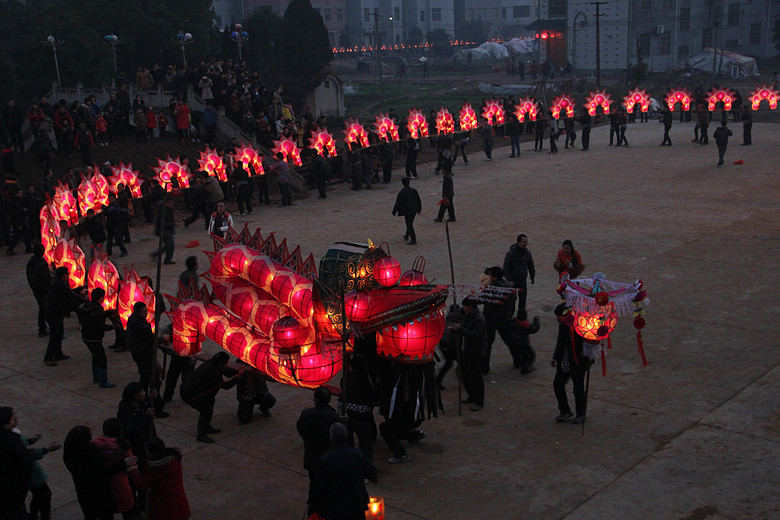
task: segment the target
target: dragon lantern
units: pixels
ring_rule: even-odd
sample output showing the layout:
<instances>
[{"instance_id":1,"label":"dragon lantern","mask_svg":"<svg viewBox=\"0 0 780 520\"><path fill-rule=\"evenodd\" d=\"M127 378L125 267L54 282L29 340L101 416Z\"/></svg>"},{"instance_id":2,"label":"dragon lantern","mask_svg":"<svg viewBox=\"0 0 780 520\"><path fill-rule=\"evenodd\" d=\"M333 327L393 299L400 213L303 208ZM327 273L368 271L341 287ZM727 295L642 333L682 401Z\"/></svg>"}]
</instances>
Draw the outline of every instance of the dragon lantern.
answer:
<instances>
[{"instance_id":1,"label":"dragon lantern","mask_svg":"<svg viewBox=\"0 0 780 520\"><path fill-rule=\"evenodd\" d=\"M674 111L678 102L681 106L681 111L689 111L692 100L692 97L689 91L684 88L678 88L676 89L671 89L667 95L665 100L670 111Z\"/></svg>"},{"instance_id":2,"label":"dragon lantern","mask_svg":"<svg viewBox=\"0 0 780 520\"><path fill-rule=\"evenodd\" d=\"M142 196L141 189L141 183L138 178L138 171L134 171L131 162L126 165L122 161L118 167L111 166L112 176L108 179L110 183L110 192L117 193L119 184L123 184L130 192L133 198L139 198Z\"/></svg>"},{"instance_id":3,"label":"dragon lantern","mask_svg":"<svg viewBox=\"0 0 780 520\"><path fill-rule=\"evenodd\" d=\"M489 125L495 125L504 124L505 120L505 112L503 106L495 99L488 100L483 108L483 118L487 121Z\"/></svg>"},{"instance_id":4,"label":"dragon lantern","mask_svg":"<svg viewBox=\"0 0 780 520\"><path fill-rule=\"evenodd\" d=\"M78 224L78 208L76 199L71 192L67 185L60 183L55 189L55 193L53 197L53 205L58 221L66 221L69 226Z\"/></svg>"},{"instance_id":5,"label":"dragon lantern","mask_svg":"<svg viewBox=\"0 0 780 520\"><path fill-rule=\"evenodd\" d=\"M730 88L716 88L709 92L707 96L708 110L711 111L715 111L718 109L717 105L723 102L723 110L728 111L732 110L733 94Z\"/></svg>"},{"instance_id":6,"label":"dragon lantern","mask_svg":"<svg viewBox=\"0 0 780 520\"><path fill-rule=\"evenodd\" d=\"M199 171L206 172L208 175L216 177L219 181L224 182L228 181L225 164L216 150L211 150L208 146L204 151L200 152L199 167Z\"/></svg>"},{"instance_id":7,"label":"dragon lantern","mask_svg":"<svg viewBox=\"0 0 780 520\"><path fill-rule=\"evenodd\" d=\"M459 113L459 122L461 131L466 131L474 129L478 127L477 121L477 117L475 112L469 102L465 102L461 109Z\"/></svg>"},{"instance_id":8,"label":"dragon lantern","mask_svg":"<svg viewBox=\"0 0 780 520\"><path fill-rule=\"evenodd\" d=\"M278 153L282 153L286 162L291 165L300 166L302 165L302 161L300 157L300 152L295 142L289 137L284 137L280 140L273 140L275 146L272 151L274 154Z\"/></svg>"},{"instance_id":9,"label":"dragon lantern","mask_svg":"<svg viewBox=\"0 0 780 520\"><path fill-rule=\"evenodd\" d=\"M779 90L765 84L760 87L756 87L750 94L748 99L750 100L752 110L758 110L762 101L766 101L772 111L777 108L778 101L780 98L780 92Z\"/></svg>"},{"instance_id":10,"label":"dragon lantern","mask_svg":"<svg viewBox=\"0 0 780 520\"><path fill-rule=\"evenodd\" d=\"M326 150L329 157L334 157L337 153L335 142L332 135L326 130L322 131L317 131L312 133L312 137L310 139L310 148L316 151L320 155L325 156Z\"/></svg>"},{"instance_id":11,"label":"dragon lantern","mask_svg":"<svg viewBox=\"0 0 780 520\"><path fill-rule=\"evenodd\" d=\"M586 99L586 105L589 115L595 116L598 107L602 108L604 114L610 114L610 106L612 102L611 95L606 92L606 90L602 89L594 92L590 92L589 96Z\"/></svg>"},{"instance_id":12,"label":"dragon lantern","mask_svg":"<svg viewBox=\"0 0 780 520\"><path fill-rule=\"evenodd\" d=\"M344 131L345 135L344 141L351 147L353 143L357 143L362 147L368 147L369 145L367 133L364 128L360 123L358 119L351 119L346 122L346 127Z\"/></svg>"},{"instance_id":13,"label":"dragon lantern","mask_svg":"<svg viewBox=\"0 0 780 520\"><path fill-rule=\"evenodd\" d=\"M119 273L114 265L108 258L106 254L100 251L93 262L90 266L87 273L87 286L90 294L95 288L102 288L105 292L105 298L103 304L104 309L109 310L116 309L120 283Z\"/></svg>"},{"instance_id":14,"label":"dragon lantern","mask_svg":"<svg viewBox=\"0 0 780 520\"><path fill-rule=\"evenodd\" d=\"M39 215L41 234L41 242L44 247L44 257L47 263L51 264L53 260L53 253L62 232L58 218L57 211L52 202L47 202L41 209Z\"/></svg>"},{"instance_id":15,"label":"dragon lantern","mask_svg":"<svg viewBox=\"0 0 780 520\"><path fill-rule=\"evenodd\" d=\"M90 208L99 214L102 210L103 205L101 202L100 194L98 190L98 186L89 179L82 175L82 180L78 188L78 204L81 214L85 216Z\"/></svg>"},{"instance_id":16,"label":"dragon lantern","mask_svg":"<svg viewBox=\"0 0 780 520\"><path fill-rule=\"evenodd\" d=\"M236 149L235 156L236 161L241 162L246 170L251 174L252 168L256 175L264 175L265 173L259 153L255 149L248 145L241 143L240 147Z\"/></svg>"},{"instance_id":17,"label":"dragon lantern","mask_svg":"<svg viewBox=\"0 0 780 520\"><path fill-rule=\"evenodd\" d=\"M69 284L70 288L75 289L81 287L85 284L85 278L86 274L85 265L85 256L83 251L77 244L75 238L67 240L59 240L54 249L52 255L52 265L56 267L67 267L69 275Z\"/></svg>"},{"instance_id":18,"label":"dragon lantern","mask_svg":"<svg viewBox=\"0 0 780 520\"><path fill-rule=\"evenodd\" d=\"M181 164L178 158L172 159L169 155L165 160L157 159L159 166L152 169L157 173L157 178L160 185L166 188L169 192L173 190L172 180L176 180L180 189L188 188L190 181L189 174L186 167Z\"/></svg>"},{"instance_id":19,"label":"dragon lantern","mask_svg":"<svg viewBox=\"0 0 780 520\"><path fill-rule=\"evenodd\" d=\"M151 324L153 331L155 326L155 318L156 298L147 278L140 278L134 268L126 269L125 279L121 284L117 298L117 307L118 315L123 327L127 328L127 322L133 311L133 307L136 302L144 302L147 306L147 321Z\"/></svg>"},{"instance_id":20,"label":"dragon lantern","mask_svg":"<svg viewBox=\"0 0 780 520\"><path fill-rule=\"evenodd\" d=\"M429 285L401 285L401 266L380 246L336 242L321 260L317 275L312 254L304 260L298 247L290 253L285 240L278 244L272 233L264 239L258 232L251 236L246 227L239 233L231 229L226 238L214 237L216 248L208 275L212 288L210 297L196 296L199 300L168 297L172 304L173 346L182 356L200 352L202 337L210 338L230 352L280 382L312 389L331 380L341 368L345 350L353 350L357 341L376 336L377 353L386 360L404 365L432 367L433 350L444 329L444 306L448 287Z\"/></svg>"},{"instance_id":21,"label":"dragon lantern","mask_svg":"<svg viewBox=\"0 0 780 520\"><path fill-rule=\"evenodd\" d=\"M515 115L519 122L524 122L526 114L529 121L536 121L538 113L538 105L535 101L528 97L524 98L526 99L521 100L519 104L515 106Z\"/></svg>"}]
</instances>

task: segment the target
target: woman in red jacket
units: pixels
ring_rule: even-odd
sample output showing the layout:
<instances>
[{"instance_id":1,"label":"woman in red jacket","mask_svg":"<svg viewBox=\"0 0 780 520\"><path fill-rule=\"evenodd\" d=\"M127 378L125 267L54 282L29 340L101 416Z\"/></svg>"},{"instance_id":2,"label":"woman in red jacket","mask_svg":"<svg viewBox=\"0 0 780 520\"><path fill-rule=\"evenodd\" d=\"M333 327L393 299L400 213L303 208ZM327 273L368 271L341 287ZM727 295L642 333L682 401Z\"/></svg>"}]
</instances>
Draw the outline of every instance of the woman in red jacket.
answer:
<instances>
[{"instance_id":1,"label":"woman in red jacket","mask_svg":"<svg viewBox=\"0 0 780 520\"><path fill-rule=\"evenodd\" d=\"M185 101L180 99L174 109L174 114L176 121L177 136L183 146L184 145L188 144L189 135L188 137L190 122L190 110Z\"/></svg>"},{"instance_id":2,"label":"woman in red jacket","mask_svg":"<svg viewBox=\"0 0 780 520\"><path fill-rule=\"evenodd\" d=\"M188 520L191 514L189 504L183 484L182 474L181 453L173 448L166 448L162 440L156 438L148 441L147 448L149 455L149 460L142 472L134 471L132 475L135 486L141 491L149 490L149 509L148 520Z\"/></svg>"},{"instance_id":3,"label":"woman in red jacket","mask_svg":"<svg viewBox=\"0 0 780 520\"><path fill-rule=\"evenodd\" d=\"M582 261L580 254L574 249L572 241L567 239L562 242L562 247L558 252L554 267L559 274L559 280L563 277L564 273L568 273L569 278L577 278L584 270L585 266Z\"/></svg>"}]
</instances>

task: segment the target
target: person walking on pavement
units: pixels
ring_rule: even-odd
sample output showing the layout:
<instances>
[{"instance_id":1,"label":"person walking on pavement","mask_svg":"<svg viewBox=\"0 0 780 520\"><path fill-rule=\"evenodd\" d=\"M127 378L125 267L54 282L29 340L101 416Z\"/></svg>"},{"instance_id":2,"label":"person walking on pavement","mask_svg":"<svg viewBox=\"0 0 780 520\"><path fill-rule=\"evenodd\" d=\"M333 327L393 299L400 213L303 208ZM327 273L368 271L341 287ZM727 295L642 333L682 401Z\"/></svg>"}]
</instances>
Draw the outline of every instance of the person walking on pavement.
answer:
<instances>
[{"instance_id":1,"label":"person walking on pavement","mask_svg":"<svg viewBox=\"0 0 780 520\"><path fill-rule=\"evenodd\" d=\"M721 120L721 126L715 130L713 137L718 148L719 160L717 167L722 167L724 163L724 158L728 143L729 137L733 135L733 133L727 126L727 121L725 117Z\"/></svg>"},{"instance_id":2,"label":"person walking on pavement","mask_svg":"<svg viewBox=\"0 0 780 520\"><path fill-rule=\"evenodd\" d=\"M44 246L39 243L33 246L33 254L29 260L26 267L26 273L28 284L32 291L38 305L38 337L45 337L49 333L47 327L45 315L45 309L46 297L49 287L51 276L49 266L44 258L45 250Z\"/></svg>"},{"instance_id":3,"label":"person walking on pavement","mask_svg":"<svg viewBox=\"0 0 780 520\"><path fill-rule=\"evenodd\" d=\"M515 305L515 292L505 292L505 288L510 288L511 284L504 279L504 273L502 267L494 266L486 269L485 273L488 277L483 294L485 298L483 313L486 325L486 333L487 345L482 366L482 373L487 374L490 370L490 360L493 346L497 332L511 353L515 368L519 368L521 364L521 359L513 341L511 326Z\"/></svg>"},{"instance_id":4,"label":"person walking on pavement","mask_svg":"<svg viewBox=\"0 0 780 520\"><path fill-rule=\"evenodd\" d=\"M164 264L175 264L173 257L175 249L174 235L175 233L175 220L174 201L168 197L158 210L155 225L155 236L162 234L164 249L165 253ZM156 249L151 253L152 258L157 258L159 253Z\"/></svg>"},{"instance_id":5,"label":"person walking on pavement","mask_svg":"<svg viewBox=\"0 0 780 520\"><path fill-rule=\"evenodd\" d=\"M740 146L748 146L752 144L752 110L750 106L746 104L742 108L742 117L741 119L743 127L743 142Z\"/></svg>"},{"instance_id":6,"label":"person walking on pavement","mask_svg":"<svg viewBox=\"0 0 780 520\"><path fill-rule=\"evenodd\" d=\"M556 422L564 422L569 420L573 415L569 405L565 387L566 383L571 379L573 383L573 389L575 400L576 417L573 422L581 425L585 420L586 398L584 382L588 367L591 362L590 358L586 357L583 350L583 338L574 332L572 328L565 323L564 314L566 307L566 303L561 303L554 310L559 326L557 341L551 365L556 371L553 383L553 387L558 404L559 415L554 418Z\"/></svg>"},{"instance_id":7,"label":"person walking on pavement","mask_svg":"<svg viewBox=\"0 0 780 520\"><path fill-rule=\"evenodd\" d=\"M406 144L407 146L407 155L405 167L405 173L407 177L417 178L417 159L418 153L421 147L420 140L410 136L407 140Z\"/></svg>"},{"instance_id":8,"label":"person walking on pavement","mask_svg":"<svg viewBox=\"0 0 780 520\"><path fill-rule=\"evenodd\" d=\"M486 328L485 320L478 306L477 300L471 297L466 297L462 303L462 308L465 315L462 323L456 323L452 325L454 331L461 334L463 338L461 364L461 372L464 386L468 397L463 401L464 404L472 404L471 411L480 411L484 405L484 382L482 373L483 361L487 349Z\"/></svg>"},{"instance_id":9,"label":"person walking on pavement","mask_svg":"<svg viewBox=\"0 0 780 520\"><path fill-rule=\"evenodd\" d=\"M410 181L409 177L402 177L403 188L398 193L395 204L392 211L393 216L402 216L405 218L406 230L404 238L410 246L417 243L416 238L416 234L413 226L414 220L416 215L421 213L422 207L419 192L410 186Z\"/></svg>"},{"instance_id":10,"label":"person walking on pavement","mask_svg":"<svg viewBox=\"0 0 780 520\"><path fill-rule=\"evenodd\" d=\"M482 137L483 143L483 150L486 156L486 161L492 161L492 150L494 142L494 136L495 134L492 126L488 124L488 122L486 119L482 121L482 125L479 129L480 136Z\"/></svg>"},{"instance_id":11,"label":"person walking on pavement","mask_svg":"<svg viewBox=\"0 0 780 520\"><path fill-rule=\"evenodd\" d=\"M454 209L454 204L453 200L454 196L454 182L452 172L452 165L451 161L447 161L443 168L442 189L442 198L439 204L438 216L433 221L441 223L446 209L448 213L448 222L454 222L456 221Z\"/></svg>"},{"instance_id":12,"label":"person walking on pavement","mask_svg":"<svg viewBox=\"0 0 780 520\"><path fill-rule=\"evenodd\" d=\"M526 309L527 291L527 278L530 278L532 284L534 284L535 276L535 267L532 255L528 247L528 237L524 234L519 234L516 239L516 243L511 246L505 256L503 267L503 273L505 278L513 283L514 287L521 289L518 293L517 297L518 303L518 311Z\"/></svg>"},{"instance_id":13,"label":"person walking on pavement","mask_svg":"<svg viewBox=\"0 0 780 520\"><path fill-rule=\"evenodd\" d=\"M579 121L581 125L582 135L581 139L582 145L582 151L588 151L589 147L589 143L592 124L592 118L586 107L583 107L581 115L577 120ZM572 139L572 147L574 143L574 139Z\"/></svg>"},{"instance_id":14,"label":"person walking on pavement","mask_svg":"<svg viewBox=\"0 0 780 520\"><path fill-rule=\"evenodd\" d=\"M673 120L672 112L668 108L662 112L664 113L659 121L664 125L664 133L663 140L660 146L672 146L672 143L669 134L672 126Z\"/></svg>"}]
</instances>

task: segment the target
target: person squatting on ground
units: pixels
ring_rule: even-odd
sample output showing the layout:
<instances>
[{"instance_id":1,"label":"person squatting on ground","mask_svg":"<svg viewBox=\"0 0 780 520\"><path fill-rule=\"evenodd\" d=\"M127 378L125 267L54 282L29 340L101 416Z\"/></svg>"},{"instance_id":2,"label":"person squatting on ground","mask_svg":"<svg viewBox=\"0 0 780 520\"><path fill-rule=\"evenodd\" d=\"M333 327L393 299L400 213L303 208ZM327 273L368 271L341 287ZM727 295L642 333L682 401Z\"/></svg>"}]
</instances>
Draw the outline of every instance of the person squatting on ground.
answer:
<instances>
[{"instance_id":1,"label":"person squatting on ground","mask_svg":"<svg viewBox=\"0 0 780 520\"><path fill-rule=\"evenodd\" d=\"M237 385L237 397L238 403L237 416L241 424L247 424L252 420L254 407L257 405L258 409L264 417L271 417L270 409L276 404L276 398L269 392L266 381L266 376L258 371L248 368L238 380Z\"/></svg>"},{"instance_id":2,"label":"person squatting on ground","mask_svg":"<svg viewBox=\"0 0 780 520\"><path fill-rule=\"evenodd\" d=\"M584 355L583 344L583 338L574 332L571 327L565 324L564 319L565 303L561 303L554 310L559 327L555 351L550 365L557 369L553 383L553 387L558 403L559 415L555 417L556 422L564 422L572 417L572 412L568 402L565 385L571 379L573 383L576 416L573 422L581 425L585 420L586 399L584 385L585 376L592 360Z\"/></svg>"},{"instance_id":3,"label":"person squatting on ground","mask_svg":"<svg viewBox=\"0 0 780 520\"><path fill-rule=\"evenodd\" d=\"M221 433L220 429L212 426L211 421L214 409L216 395L220 389L229 389L236 385L238 381L244 373L244 367L238 369L235 377L225 380L223 375L230 359L230 355L225 352L218 352L196 369L187 377L183 380L180 390L180 395L183 401L199 412L197 427L197 441L205 443L213 443L214 439L208 434Z\"/></svg>"}]
</instances>

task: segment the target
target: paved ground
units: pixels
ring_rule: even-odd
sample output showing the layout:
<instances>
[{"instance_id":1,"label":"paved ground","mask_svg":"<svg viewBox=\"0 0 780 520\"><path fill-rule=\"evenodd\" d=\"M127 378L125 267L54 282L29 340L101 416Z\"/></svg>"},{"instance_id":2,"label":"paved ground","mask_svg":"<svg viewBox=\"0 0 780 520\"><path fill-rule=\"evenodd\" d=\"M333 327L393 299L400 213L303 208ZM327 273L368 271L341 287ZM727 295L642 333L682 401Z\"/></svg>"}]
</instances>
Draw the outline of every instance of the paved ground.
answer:
<instances>
[{"instance_id":1,"label":"paved ground","mask_svg":"<svg viewBox=\"0 0 780 520\"><path fill-rule=\"evenodd\" d=\"M517 233L527 232L539 272L527 298L530 312L542 316L543 329L531 339L541 359L536 373L524 377L511 367L507 350L497 346L483 411L458 416L454 374L445 381L445 415L424 424L429 437L410 449L411 463L387 465L388 450L380 440L375 454L381 480L369 492L386 497L388 519L553 518L767 519L780 517L780 411L776 397L780 389L780 356L774 319L780 310L773 293L780 285L780 214L776 165L780 125L756 124L753 147L740 147L733 138L725 168L716 169L716 147L691 144L692 123L672 128L672 148L660 148L661 126L653 122L628 128L629 148L607 148L607 127L594 130L590 153L562 149L556 156L531 152L526 142L520 159L508 159L508 148L495 150L496 161L486 163L474 144L469 166L455 166L457 222L451 226L456 281L475 283L485 266L498 264ZM278 401L271 418L257 418L247 427L237 424L233 391L220 394L214 423L224 429L212 446L194 442L196 412L173 400L170 420L157 422L162 438L184 450L185 484L196 519L225 518L298 519L303 511L308 479L302 467L302 444L293 427L301 409L310 404L310 392L273 384ZM24 281L24 257L2 258L3 343L0 352L0 400L19 409L22 431L61 441L69 428L82 422L98 432L103 419L115 413L122 386L134 378L129 354L109 353L109 373L118 388L101 391L90 383L89 357L73 320L67 321L65 351L73 357L55 368L42 365L45 340L36 338L34 302ZM556 335L550 310L557 301L552 261L564 238L570 238L581 252L589 274L600 270L616 281L643 280L651 298L644 337L650 365L642 369L630 319L620 321L608 357L608 376L593 375L586 433L571 424L556 424L550 359ZM418 246L402 244L403 221L389 214L400 182L356 194L338 185L325 200L306 199L289 208L260 208L249 221L319 257L337 240L386 242L406 268L418 253L427 257L427 277L443 284L451 281L443 225L432 222L440 195L440 180L426 164L416 182L425 209L417 224ZM54 494L55 519L80 518L73 485L58 452L43 459ZM135 229L126 264L153 275L151 229ZM170 292L189 252L180 246L195 238L208 243L198 223L189 230L179 227L177 266L165 266L163 291Z\"/></svg>"}]
</instances>

